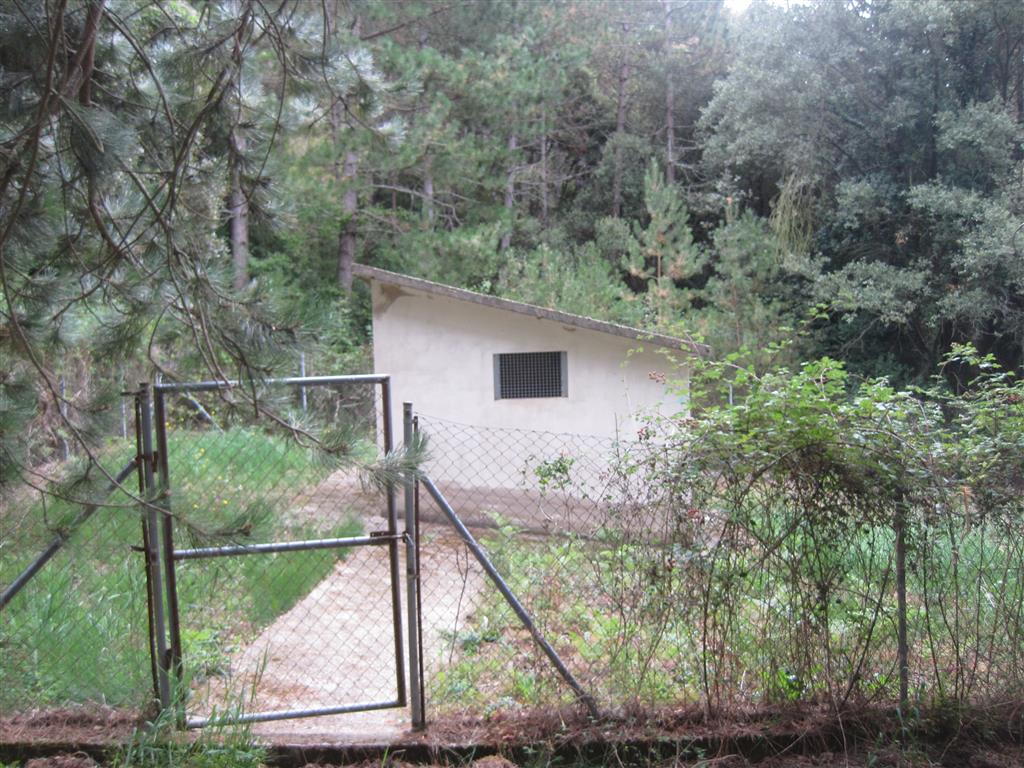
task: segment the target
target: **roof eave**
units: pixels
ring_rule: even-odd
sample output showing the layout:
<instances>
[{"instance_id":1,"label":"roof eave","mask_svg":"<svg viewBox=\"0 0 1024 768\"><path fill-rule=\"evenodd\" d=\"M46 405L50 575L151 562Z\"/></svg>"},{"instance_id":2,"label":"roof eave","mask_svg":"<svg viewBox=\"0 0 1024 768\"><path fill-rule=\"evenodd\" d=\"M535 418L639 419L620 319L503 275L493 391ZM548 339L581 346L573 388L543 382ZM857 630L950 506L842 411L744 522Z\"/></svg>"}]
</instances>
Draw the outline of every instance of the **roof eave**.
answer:
<instances>
[{"instance_id":1,"label":"roof eave","mask_svg":"<svg viewBox=\"0 0 1024 768\"><path fill-rule=\"evenodd\" d=\"M354 264L352 273L361 278L464 301L576 327L656 345L662 347L686 352L699 356L707 356L710 350L707 346L692 341L574 314L433 282L422 278L417 278L362 264Z\"/></svg>"}]
</instances>

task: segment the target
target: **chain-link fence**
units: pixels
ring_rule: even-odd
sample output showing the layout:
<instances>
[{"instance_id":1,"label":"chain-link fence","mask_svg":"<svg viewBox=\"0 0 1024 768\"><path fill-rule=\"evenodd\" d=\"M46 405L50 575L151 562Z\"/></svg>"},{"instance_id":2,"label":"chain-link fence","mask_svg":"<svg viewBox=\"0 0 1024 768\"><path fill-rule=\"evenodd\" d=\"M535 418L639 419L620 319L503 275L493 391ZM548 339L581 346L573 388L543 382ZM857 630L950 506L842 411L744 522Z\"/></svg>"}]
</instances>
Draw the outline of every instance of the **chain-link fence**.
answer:
<instances>
[{"instance_id":1,"label":"chain-link fence","mask_svg":"<svg viewBox=\"0 0 1024 768\"><path fill-rule=\"evenodd\" d=\"M159 385L138 398L139 445L113 444L101 458L104 466L128 465L114 494L95 466L81 474L70 464L57 471L67 479L36 494L21 493L4 501L1 586L5 591L0 638L0 705L5 713L69 706L102 705L139 711L168 696L195 722L216 716L287 711L310 712L393 705L405 696L398 590L399 544L394 501L386 490L402 473L388 465L391 439L381 400L387 377L328 378L246 387Z\"/></svg>"},{"instance_id":2,"label":"chain-link fence","mask_svg":"<svg viewBox=\"0 0 1024 768\"><path fill-rule=\"evenodd\" d=\"M142 555L138 551L142 538L134 464L134 445L110 445L106 467L126 467L123 491L107 494L108 481L94 468L89 472L76 463L63 469L67 482L37 489L27 485L7 495L0 510L0 586L5 592L0 619L0 711L9 714L28 710L86 704L138 709L151 699L153 690L148 646L146 586Z\"/></svg>"},{"instance_id":3,"label":"chain-link fence","mask_svg":"<svg viewBox=\"0 0 1024 768\"><path fill-rule=\"evenodd\" d=\"M705 478L703 495L672 478L685 458L644 431L621 441L569 435L474 427L421 415L418 426L428 436L431 459L425 470L475 536L571 672L607 712L635 703L651 706L693 704L710 709L814 701L837 707L899 697L901 658L906 659L909 695L916 703L1018 697L1024 683L1024 527L1019 501L997 513L982 513L965 498L957 506L862 510L837 492L824 472L804 493L791 484L747 477L748 485ZM428 698L433 712L548 706L574 698L462 542L443 521L438 505L421 492L422 584ZM905 568L899 566L896 522L905 527ZM820 511L840 509L832 520Z\"/></svg>"},{"instance_id":4,"label":"chain-link fence","mask_svg":"<svg viewBox=\"0 0 1024 768\"><path fill-rule=\"evenodd\" d=\"M540 633L548 639L585 687L592 691L603 666L591 655L601 650L587 645L582 630L584 616L598 615L572 593L574 576L583 576L581 556L601 550L600 539L608 533L608 506L623 497L614 468L631 443L590 436L474 427L419 414L418 427L426 437L430 458L424 469L530 613ZM419 505L425 675L430 713L464 709L486 712L511 706L548 706L572 700L573 695L466 546L448 522L439 506L421 489Z\"/></svg>"},{"instance_id":5,"label":"chain-link fence","mask_svg":"<svg viewBox=\"0 0 1024 768\"><path fill-rule=\"evenodd\" d=\"M168 604L175 602L181 627L170 626L170 654L181 656L183 684L190 688L188 709L194 723L236 709L263 718L395 705L404 695L398 576L398 532L394 498L389 499L381 477L369 482L381 453L392 448L389 424L385 420L374 388L388 384L369 377L365 383L308 380L309 385L282 384L257 397L266 424L220 424L216 399L208 407L196 399L205 393L182 386L156 397L177 396L179 403L166 411L167 499L174 521L175 585L168 584ZM195 429L196 417L202 412L203 429ZM243 411L254 406L244 401L238 405Z\"/></svg>"},{"instance_id":6,"label":"chain-link fence","mask_svg":"<svg viewBox=\"0 0 1024 768\"><path fill-rule=\"evenodd\" d=\"M569 670L605 711L629 705L699 704L709 709L770 703L825 702L832 706L898 698L903 677L914 701L992 699L1024 690L1024 512L1019 493L985 503L956 487L924 504L870 508L824 469L775 478L699 474L699 484L683 482L685 457L670 440L643 431L620 440L467 426L420 414L418 428L429 439L424 469L472 533ZM373 381L305 387L294 382L261 389L158 387L152 445L110 445L103 466L122 468L122 489L109 493L110 479L92 468L38 494L24 492L4 503L1 583L5 596L42 552L49 558L3 607L0 629L0 705L6 713L91 703L137 710L155 702L163 668L177 689L167 692L195 722L223 713L307 713L392 705L403 699L402 625L406 609L397 598L401 525L385 487L409 469L385 455L384 408ZM429 714L557 705L575 698L435 501L420 487L419 504L422 641ZM142 524L154 513L166 523L146 542ZM146 610L157 577L163 617ZM140 490L134 462L148 457L141 479L148 490ZM151 656L150 637L165 638Z\"/></svg>"}]
</instances>

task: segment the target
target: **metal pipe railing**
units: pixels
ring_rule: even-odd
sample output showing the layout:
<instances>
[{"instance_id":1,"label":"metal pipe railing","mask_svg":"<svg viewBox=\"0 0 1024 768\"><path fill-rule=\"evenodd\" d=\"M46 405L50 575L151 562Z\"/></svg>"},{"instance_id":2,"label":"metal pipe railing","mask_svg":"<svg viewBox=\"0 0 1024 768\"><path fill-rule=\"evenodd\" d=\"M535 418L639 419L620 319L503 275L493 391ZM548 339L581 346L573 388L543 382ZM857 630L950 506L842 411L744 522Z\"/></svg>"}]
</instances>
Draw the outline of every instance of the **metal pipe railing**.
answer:
<instances>
[{"instance_id":1,"label":"metal pipe railing","mask_svg":"<svg viewBox=\"0 0 1024 768\"><path fill-rule=\"evenodd\" d=\"M410 697L412 725L414 729L422 729L425 725L422 691L422 676L418 612L420 607L419 594L419 580L414 491L415 472L407 472L404 481L404 491L406 574L406 595ZM407 402L403 404L403 443L407 450L413 443L413 424L412 404Z\"/></svg>"},{"instance_id":2,"label":"metal pipe railing","mask_svg":"<svg viewBox=\"0 0 1024 768\"><path fill-rule=\"evenodd\" d=\"M372 711L393 708L402 706L399 701L393 701L362 703L358 704L291 710L270 711L257 713L226 713L219 716L187 718L186 727L190 729L200 728L213 724L221 725L270 722L280 720L304 718Z\"/></svg>"},{"instance_id":3,"label":"metal pipe railing","mask_svg":"<svg viewBox=\"0 0 1024 768\"><path fill-rule=\"evenodd\" d=\"M4 608L21 590L58 552L70 539L75 530L90 518L95 511L100 507L99 503L85 505L84 509L66 529L56 535L50 543L17 578L0 593L0 611ZM104 499L122 484L138 467L138 458L133 458L114 478L108 485L104 494Z\"/></svg>"},{"instance_id":4,"label":"metal pipe railing","mask_svg":"<svg viewBox=\"0 0 1024 768\"><path fill-rule=\"evenodd\" d=\"M380 534L367 536L303 540L287 542L276 542L256 544L233 545L177 550L173 551L173 559L177 561L229 556L317 550L336 548L382 545L388 545L395 541L404 539L401 534Z\"/></svg>"},{"instance_id":5,"label":"metal pipe railing","mask_svg":"<svg viewBox=\"0 0 1024 768\"><path fill-rule=\"evenodd\" d=\"M339 384L353 384L358 383L383 384L391 377L386 374L356 374L354 375L318 376L308 377L292 377L256 380L248 382L238 380L167 383L160 382L153 387L154 392L188 392L224 390L250 386L254 383L261 386L266 385L286 385L309 386Z\"/></svg>"}]
</instances>

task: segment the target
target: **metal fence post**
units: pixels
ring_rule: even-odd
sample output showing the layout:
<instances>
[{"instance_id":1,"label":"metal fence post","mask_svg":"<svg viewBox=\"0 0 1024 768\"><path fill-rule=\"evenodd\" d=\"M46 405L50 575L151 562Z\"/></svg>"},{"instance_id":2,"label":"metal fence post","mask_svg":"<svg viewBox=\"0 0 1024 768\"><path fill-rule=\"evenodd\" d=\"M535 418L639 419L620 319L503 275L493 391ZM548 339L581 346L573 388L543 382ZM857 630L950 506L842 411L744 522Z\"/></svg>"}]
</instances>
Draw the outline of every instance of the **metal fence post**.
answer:
<instances>
[{"instance_id":1,"label":"metal fence post","mask_svg":"<svg viewBox=\"0 0 1024 768\"><path fill-rule=\"evenodd\" d=\"M906 555L906 545L905 530L907 518L907 505L902 496L897 502L894 520L895 556L897 602L897 652L899 672L899 697L901 718L906 718L909 701L909 650L907 616Z\"/></svg>"},{"instance_id":2,"label":"metal fence post","mask_svg":"<svg viewBox=\"0 0 1024 768\"><path fill-rule=\"evenodd\" d=\"M158 503L161 509L163 566L166 583L167 616L170 644L167 668L173 675L175 687L181 682L182 647L174 553L173 520L171 512L167 431L167 417L165 395L158 383L154 390L154 409L156 433L156 452L159 498ZM176 701L181 701L181 691L171 690ZM184 712L179 714L179 725L184 725Z\"/></svg>"},{"instance_id":3,"label":"metal fence post","mask_svg":"<svg viewBox=\"0 0 1024 768\"><path fill-rule=\"evenodd\" d=\"M157 657L156 661L158 690L156 692L163 710L171 705L170 682L168 672L168 654L160 560L159 512L154 502L155 491L152 410L152 392L149 383L141 383L140 388L140 414L142 445L142 469L145 488L143 517L145 530L146 564L150 588L148 596L153 623L152 630L156 640L150 646L155 646Z\"/></svg>"},{"instance_id":4,"label":"metal fence post","mask_svg":"<svg viewBox=\"0 0 1024 768\"><path fill-rule=\"evenodd\" d=\"M519 601L490 559L430 478L423 475L422 482L430 495L463 540L471 552L520 620L531 636L594 719L600 719L600 713L595 700L581 685L537 627L532 617Z\"/></svg>"},{"instance_id":5,"label":"metal fence post","mask_svg":"<svg viewBox=\"0 0 1024 768\"><path fill-rule=\"evenodd\" d=\"M416 537L417 527L415 513L414 485L415 481L414 472L410 470L406 474L404 481L405 537L407 591L406 597L407 607L409 678L412 724L414 729L421 729L426 725L423 709L421 657L420 652L420 626L418 590L418 557ZM403 405L403 439L406 450L413 444L412 404L406 401Z\"/></svg>"},{"instance_id":6,"label":"metal fence post","mask_svg":"<svg viewBox=\"0 0 1024 768\"><path fill-rule=\"evenodd\" d=\"M399 706L406 706L408 702L406 684L401 607L400 568L397 535L397 518L396 491L394 482L389 481L387 488L388 533L391 540L388 545L392 599L392 613L395 641L396 678ZM392 453L394 446L390 379L386 377L380 382L383 415L384 451L386 455Z\"/></svg>"},{"instance_id":7,"label":"metal fence post","mask_svg":"<svg viewBox=\"0 0 1024 768\"><path fill-rule=\"evenodd\" d=\"M420 504L420 485L418 475L414 478L413 487L413 498L415 527L414 531L417 568L416 579L418 625L417 629L418 649L418 666L420 673L420 684L419 688L420 700L420 710L425 728L426 722L425 675L423 634L422 571L420 567L421 559ZM412 424L414 437L418 439L420 435L418 416L413 415Z\"/></svg>"},{"instance_id":8,"label":"metal fence post","mask_svg":"<svg viewBox=\"0 0 1024 768\"><path fill-rule=\"evenodd\" d=\"M156 661L158 655L155 645L156 635L152 594L152 571L148 563L149 543L148 528L145 515L140 514L140 518L145 569L147 606L147 627L149 643L150 669L154 694L159 699L159 678ZM134 460L136 467L139 498L145 498L145 458L142 435L142 416L143 404L142 390L133 393L133 409L136 452Z\"/></svg>"},{"instance_id":9,"label":"metal fence post","mask_svg":"<svg viewBox=\"0 0 1024 768\"><path fill-rule=\"evenodd\" d=\"M308 408L307 395L307 391L305 386L300 386L301 405L303 412L306 412ZM306 376L306 363L304 351L300 351L300 377L305 378Z\"/></svg>"}]
</instances>

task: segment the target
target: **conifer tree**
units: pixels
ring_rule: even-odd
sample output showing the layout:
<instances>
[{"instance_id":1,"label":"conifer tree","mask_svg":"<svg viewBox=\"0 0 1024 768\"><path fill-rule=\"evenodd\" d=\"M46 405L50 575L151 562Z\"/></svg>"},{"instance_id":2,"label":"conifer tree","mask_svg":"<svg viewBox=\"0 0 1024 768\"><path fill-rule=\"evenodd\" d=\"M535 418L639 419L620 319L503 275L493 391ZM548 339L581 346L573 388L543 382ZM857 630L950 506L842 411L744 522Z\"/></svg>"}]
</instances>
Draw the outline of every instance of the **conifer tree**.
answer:
<instances>
[{"instance_id":1,"label":"conifer tree","mask_svg":"<svg viewBox=\"0 0 1024 768\"><path fill-rule=\"evenodd\" d=\"M0 286L4 299L0 315L0 410L3 481L45 456L46 445L26 445L20 438L40 412L56 414L66 438L91 459L99 438L109 433L121 382L112 376L94 376L93 386L71 397L61 393L58 375L72 348L108 371L146 355L149 365L169 376L204 374L221 379L261 375L273 366L276 345L290 337L288 326L270 315L258 295L241 297L232 290L231 260L221 231L226 218L228 142L218 140L239 126L225 121L225 106L237 92L238 42L259 39L281 78L299 73L323 46L310 41L315 28L297 22L284 7L269 11L257 3L241 3L238 16L217 5L143 5L115 0L50 0L16 5L0 27L0 68L5 98L0 99Z\"/></svg>"}]
</instances>

